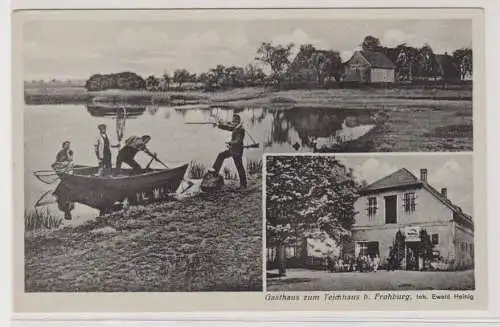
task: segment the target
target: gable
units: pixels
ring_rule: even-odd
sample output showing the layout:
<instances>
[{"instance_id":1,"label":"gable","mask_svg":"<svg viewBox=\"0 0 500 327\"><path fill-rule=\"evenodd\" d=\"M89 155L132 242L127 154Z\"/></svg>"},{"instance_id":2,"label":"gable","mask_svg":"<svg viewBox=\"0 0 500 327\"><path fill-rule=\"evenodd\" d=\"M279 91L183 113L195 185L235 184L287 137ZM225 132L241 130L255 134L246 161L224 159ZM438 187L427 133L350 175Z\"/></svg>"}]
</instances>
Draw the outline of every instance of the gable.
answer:
<instances>
[{"instance_id":1,"label":"gable","mask_svg":"<svg viewBox=\"0 0 500 327\"><path fill-rule=\"evenodd\" d=\"M356 66L366 66L371 64L365 59L367 58L363 57L359 51L355 51L353 55L345 64L347 66L351 65Z\"/></svg>"},{"instance_id":2,"label":"gable","mask_svg":"<svg viewBox=\"0 0 500 327\"><path fill-rule=\"evenodd\" d=\"M404 187L415 186L420 186L421 183L419 181L412 173L405 168L403 168L383 178L378 180L364 188L363 191L365 193L370 193L374 191L378 191L387 189Z\"/></svg>"}]
</instances>

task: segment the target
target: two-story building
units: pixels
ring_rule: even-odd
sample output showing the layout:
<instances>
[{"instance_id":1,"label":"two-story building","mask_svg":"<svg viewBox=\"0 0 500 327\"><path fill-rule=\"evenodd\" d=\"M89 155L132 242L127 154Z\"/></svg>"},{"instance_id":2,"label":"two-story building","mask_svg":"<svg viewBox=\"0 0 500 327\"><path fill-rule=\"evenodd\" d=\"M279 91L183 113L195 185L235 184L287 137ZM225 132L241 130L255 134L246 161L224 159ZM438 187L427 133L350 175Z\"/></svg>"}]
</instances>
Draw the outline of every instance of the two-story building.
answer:
<instances>
[{"instance_id":1,"label":"two-story building","mask_svg":"<svg viewBox=\"0 0 500 327\"><path fill-rule=\"evenodd\" d=\"M447 197L447 189L443 188L440 193L427 182L427 169L420 169L420 179L404 168L369 185L360 192L360 196L355 203L357 214L352 231L352 236L354 243L355 255L365 255L372 256L379 255L382 263L387 262L397 232L400 231L405 237L405 255L410 256L418 246L420 241L419 235L421 230L425 230L430 237L435 254L449 264L449 268L463 268L472 267L474 262L474 227L472 218L451 202ZM422 269L422 258L416 257L411 267L409 259L405 260L404 269Z\"/></svg>"}]
</instances>

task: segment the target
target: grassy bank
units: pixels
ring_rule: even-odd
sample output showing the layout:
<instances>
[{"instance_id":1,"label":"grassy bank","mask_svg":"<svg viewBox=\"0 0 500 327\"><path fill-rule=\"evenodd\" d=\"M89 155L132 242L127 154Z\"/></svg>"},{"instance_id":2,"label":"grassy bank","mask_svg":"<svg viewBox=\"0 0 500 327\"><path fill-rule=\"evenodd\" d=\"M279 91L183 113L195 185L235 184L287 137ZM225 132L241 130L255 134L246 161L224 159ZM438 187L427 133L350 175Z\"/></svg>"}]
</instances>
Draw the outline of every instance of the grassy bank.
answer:
<instances>
[{"instance_id":1,"label":"grassy bank","mask_svg":"<svg viewBox=\"0 0 500 327\"><path fill-rule=\"evenodd\" d=\"M40 292L61 291L66 292L173 291L260 291L262 287L262 251L261 184L259 175L250 179L249 189L236 191L234 185L227 185L220 194L209 198L197 197L153 205L134 207L95 220L76 227L67 227L49 232L34 234L27 232L25 236L25 288L27 292Z\"/></svg>"},{"instance_id":2,"label":"grassy bank","mask_svg":"<svg viewBox=\"0 0 500 327\"><path fill-rule=\"evenodd\" d=\"M218 104L237 107L246 106L266 106L275 104L332 105L342 106L346 108L359 104L360 100L366 100L369 104L384 101L386 106L402 104L405 100L424 101L469 101L473 98L471 86L458 89L442 89L438 88L432 89L382 88L324 89L309 89L275 91L258 87L253 87L234 89L224 91L204 92L200 90L184 91L152 92L144 90L131 91L121 90L114 90L87 92L83 87L73 86L48 87L33 87L25 88L24 95L26 104L62 104L85 103L98 96L112 97L119 101L139 103L143 104L178 105L203 104Z\"/></svg>"}]
</instances>

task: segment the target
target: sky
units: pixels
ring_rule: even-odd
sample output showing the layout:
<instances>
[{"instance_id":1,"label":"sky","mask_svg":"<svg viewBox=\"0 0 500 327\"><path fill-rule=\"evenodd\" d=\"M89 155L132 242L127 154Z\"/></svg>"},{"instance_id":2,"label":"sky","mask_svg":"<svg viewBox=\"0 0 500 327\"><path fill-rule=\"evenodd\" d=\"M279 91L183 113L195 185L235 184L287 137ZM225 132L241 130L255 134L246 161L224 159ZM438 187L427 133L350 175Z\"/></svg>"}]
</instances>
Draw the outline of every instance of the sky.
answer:
<instances>
[{"instance_id":1,"label":"sky","mask_svg":"<svg viewBox=\"0 0 500 327\"><path fill-rule=\"evenodd\" d=\"M152 74L159 76L165 71L171 72L181 67L196 73L207 71L218 64L243 66L253 62L260 42L311 44L321 49L332 49L340 52L343 59L347 60L359 46L365 36L372 35L379 38L384 46L394 46L403 42L420 48L426 42L438 53L451 52L459 47L472 47L472 20L437 20L341 20L337 19L295 20L290 19L272 20L234 20L200 21L158 21L50 20L36 20L25 22L23 28L23 47L24 79L86 79L95 73L111 73L123 71L132 71L144 76Z\"/></svg>"},{"instance_id":2,"label":"sky","mask_svg":"<svg viewBox=\"0 0 500 327\"><path fill-rule=\"evenodd\" d=\"M439 191L443 188L447 188L448 198L455 204L460 206L465 213L473 215L473 176L472 156L467 154L443 154L391 155L380 155L346 156L338 155L336 158L348 167L353 168L353 172L359 180L365 180L370 184L402 168L406 168L419 178L421 168L426 168L428 171L428 180L429 184Z\"/></svg>"}]
</instances>

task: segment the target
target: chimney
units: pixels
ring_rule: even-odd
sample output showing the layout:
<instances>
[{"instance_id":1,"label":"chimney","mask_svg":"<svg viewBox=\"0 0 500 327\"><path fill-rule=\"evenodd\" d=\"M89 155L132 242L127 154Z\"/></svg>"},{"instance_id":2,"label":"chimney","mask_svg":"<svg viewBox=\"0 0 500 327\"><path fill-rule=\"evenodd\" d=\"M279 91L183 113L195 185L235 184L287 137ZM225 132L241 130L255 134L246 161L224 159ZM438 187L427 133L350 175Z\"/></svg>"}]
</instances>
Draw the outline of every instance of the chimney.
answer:
<instances>
[{"instance_id":1,"label":"chimney","mask_svg":"<svg viewBox=\"0 0 500 327\"><path fill-rule=\"evenodd\" d=\"M427 169L420 169L420 180L423 182L427 182Z\"/></svg>"},{"instance_id":2,"label":"chimney","mask_svg":"<svg viewBox=\"0 0 500 327\"><path fill-rule=\"evenodd\" d=\"M441 192L442 198L443 196L446 200L447 196L447 188L443 188L442 187Z\"/></svg>"}]
</instances>

